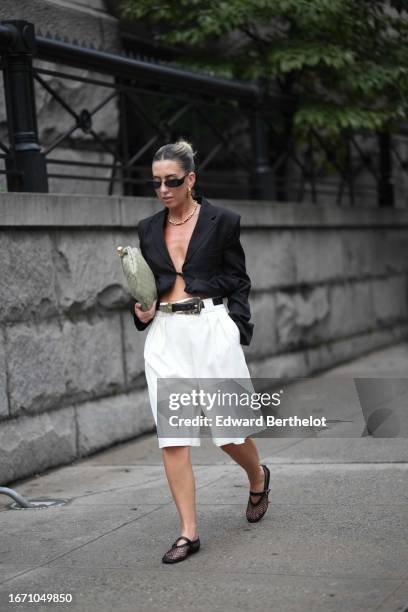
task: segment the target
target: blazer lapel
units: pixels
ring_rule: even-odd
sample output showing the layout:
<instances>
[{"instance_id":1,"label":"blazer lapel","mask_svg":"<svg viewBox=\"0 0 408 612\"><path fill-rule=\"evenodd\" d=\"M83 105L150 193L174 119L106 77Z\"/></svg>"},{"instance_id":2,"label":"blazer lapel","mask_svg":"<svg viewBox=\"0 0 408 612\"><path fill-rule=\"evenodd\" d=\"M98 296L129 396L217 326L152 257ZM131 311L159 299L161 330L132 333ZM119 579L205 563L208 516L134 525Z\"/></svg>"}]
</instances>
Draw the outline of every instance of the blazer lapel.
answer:
<instances>
[{"instance_id":1,"label":"blazer lapel","mask_svg":"<svg viewBox=\"0 0 408 612\"><path fill-rule=\"evenodd\" d=\"M213 206L202 196L197 196L196 199L201 205L198 218L189 242L184 263L186 263L214 229L216 225L217 212ZM164 236L164 229L168 212L168 208L164 208L157 217L154 233L157 239L157 246L160 252L169 264L173 270L175 269L166 244Z\"/></svg>"},{"instance_id":2,"label":"blazer lapel","mask_svg":"<svg viewBox=\"0 0 408 612\"><path fill-rule=\"evenodd\" d=\"M201 204L200 212L188 246L184 263L186 263L214 229L216 228L217 214L217 210L202 196L197 196L196 200Z\"/></svg>"}]
</instances>

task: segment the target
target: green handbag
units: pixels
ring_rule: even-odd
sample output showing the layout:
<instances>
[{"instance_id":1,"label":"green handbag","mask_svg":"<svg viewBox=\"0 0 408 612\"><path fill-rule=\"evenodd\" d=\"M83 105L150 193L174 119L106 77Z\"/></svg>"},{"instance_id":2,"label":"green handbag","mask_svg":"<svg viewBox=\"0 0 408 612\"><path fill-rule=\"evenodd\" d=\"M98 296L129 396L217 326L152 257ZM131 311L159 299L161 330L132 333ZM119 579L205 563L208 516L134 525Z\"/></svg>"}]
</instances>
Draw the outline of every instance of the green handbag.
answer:
<instances>
[{"instance_id":1,"label":"green handbag","mask_svg":"<svg viewBox=\"0 0 408 612\"><path fill-rule=\"evenodd\" d=\"M125 247L119 246L116 251L121 258L122 269L126 279L130 292L135 299L141 303L141 308L144 312L149 309L157 297L157 292L154 274L141 253L140 248L127 246Z\"/></svg>"}]
</instances>

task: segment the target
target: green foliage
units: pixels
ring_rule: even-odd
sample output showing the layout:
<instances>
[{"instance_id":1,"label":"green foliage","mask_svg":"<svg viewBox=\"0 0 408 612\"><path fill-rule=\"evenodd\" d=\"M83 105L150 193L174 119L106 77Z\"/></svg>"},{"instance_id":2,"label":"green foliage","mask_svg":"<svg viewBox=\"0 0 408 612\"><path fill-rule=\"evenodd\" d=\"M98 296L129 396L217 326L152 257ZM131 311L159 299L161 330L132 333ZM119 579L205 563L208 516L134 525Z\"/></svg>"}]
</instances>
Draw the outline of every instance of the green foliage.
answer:
<instances>
[{"instance_id":1,"label":"green foliage","mask_svg":"<svg viewBox=\"0 0 408 612\"><path fill-rule=\"evenodd\" d=\"M389 129L400 121L408 119L408 0L254 0L121 0L122 18L142 20L159 41L181 46L188 50L186 65L195 66L211 74L252 80L261 77L272 85L278 85L283 93L297 95L299 102L293 122L296 131L303 133L312 126L334 136L344 129L356 131ZM224 53L214 51L214 47L223 37Z\"/></svg>"},{"instance_id":2,"label":"green foliage","mask_svg":"<svg viewBox=\"0 0 408 612\"><path fill-rule=\"evenodd\" d=\"M351 132L363 130L371 131L380 130L388 126L391 127L398 116L402 119L403 109L376 110L366 109L357 107L322 104L315 103L313 104L306 104L301 107L296 114L295 119L295 126L299 132L307 134L308 130L312 128L320 130L324 132L329 136L334 137L338 136L344 131L351 131Z\"/></svg>"}]
</instances>

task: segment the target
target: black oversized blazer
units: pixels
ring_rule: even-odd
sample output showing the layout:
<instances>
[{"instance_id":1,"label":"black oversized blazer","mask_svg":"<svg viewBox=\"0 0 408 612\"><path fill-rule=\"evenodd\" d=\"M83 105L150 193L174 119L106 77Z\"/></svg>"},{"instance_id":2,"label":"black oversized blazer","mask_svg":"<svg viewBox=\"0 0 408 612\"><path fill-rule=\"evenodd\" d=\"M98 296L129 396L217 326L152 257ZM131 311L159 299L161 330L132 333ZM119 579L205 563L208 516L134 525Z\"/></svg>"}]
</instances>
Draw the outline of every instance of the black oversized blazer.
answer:
<instances>
[{"instance_id":1,"label":"black oversized blazer","mask_svg":"<svg viewBox=\"0 0 408 612\"><path fill-rule=\"evenodd\" d=\"M194 197L201 205L198 218L191 237L182 269L182 275L185 280L185 292L192 294L204 294L210 297L227 297L229 314L240 330L240 343L248 346L252 339L254 324L250 323L251 313L248 300L252 282L246 272L245 256L240 240L240 215L233 211L212 205L204 196L198 195ZM164 237L164 229L169 209L165 207L157 213L140 221L138 225L139 242L141 252L154 273L158 297L156 309L162 296L172 287L178 274L168 251ZM144 330L152 321L144 323L138 318L134 310L136 300L132 297L129 305L137 330Z\"/></svg>"}]
</instances>

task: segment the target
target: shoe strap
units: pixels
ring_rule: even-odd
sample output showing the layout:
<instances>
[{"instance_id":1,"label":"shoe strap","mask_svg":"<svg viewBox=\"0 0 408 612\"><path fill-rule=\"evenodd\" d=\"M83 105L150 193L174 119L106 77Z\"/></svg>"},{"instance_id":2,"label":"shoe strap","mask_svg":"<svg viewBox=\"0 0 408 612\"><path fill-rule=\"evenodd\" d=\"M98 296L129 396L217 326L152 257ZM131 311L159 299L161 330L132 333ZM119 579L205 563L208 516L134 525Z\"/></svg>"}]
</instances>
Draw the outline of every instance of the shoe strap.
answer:
<instances>
[{"instance_id":1,"label":"shoe strap","mask_svg":"<svg viewBox=\"0 0 408 612\"><path fill-rule=\"evenodd\" d=\"M269 479L269 471L267 467L268 466L262 465L265 477L265 485ZM270 492L270 491L269 487L268 489L265 489L261 492L256 492L250 491L250 495L262 495Z\"/></svg>"},{"instance_id":2,"label":"shoe strap","mask_svg":"<svg viewBox=\"0 0 408 612\"><path fill-rule=\"evenodd\" d=\"M261 492L257 492L249 491L250 495L262 495L266 493L269 493L270 491L270 489L266 489Z\"/></svg>"},{"instance_id":3,"label":"shoe strap","mask_svg":"<svg viewBox=\"0 0 408 612\"><path fill-rule=\"evenodd\" d=\"M186 544L179 545L181 546L185 546L192 543L192 540L184 536L180 536L174 543L172 546L172 548L173 548L177 547L177 543L180 539L184 539L186 540Z\"/></svg>"}]
</instances>

